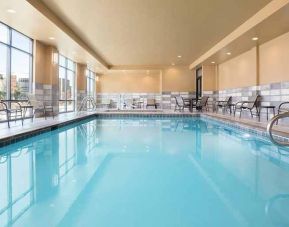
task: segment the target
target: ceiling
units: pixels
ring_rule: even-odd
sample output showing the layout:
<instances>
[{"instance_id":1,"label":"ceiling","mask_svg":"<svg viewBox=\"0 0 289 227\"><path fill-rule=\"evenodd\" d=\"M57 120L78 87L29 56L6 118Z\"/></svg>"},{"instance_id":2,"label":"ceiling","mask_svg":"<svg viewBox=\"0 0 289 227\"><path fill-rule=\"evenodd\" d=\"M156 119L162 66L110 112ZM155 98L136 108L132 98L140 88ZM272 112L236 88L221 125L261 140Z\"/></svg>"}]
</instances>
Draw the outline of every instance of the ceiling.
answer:
<instances>
[{"instance_id":1,"label":"ceiling","mask_svg":"<svg viewBox=\"0 0 289 227\"><path fill-rule=\"evenodd\" d=\"M129 66L154 66L169 65L173 63L181 65L188 65L231 32L233 30L270 2L270 0L199 0L81 0L38 0L38 2L42 2L70 28L95 52L109 65L114 67ZM183 56L180 58L176 57L179 55Z\"/></svg>"},{"instance_id":2,"label":"ceiling","mask_svg":"<svg viewBox=\"0 0 289 227\"><path fill-rule=\"evenodd\" d=\"M128 70L111 70L107 71L106 76L109 75L134 75L143 76L147 75L152 76L160 76L161 74L161 70L139 70L141 69L135 70L130 69Z\"/></svg>"},{"instance_id":3,"label":"ceiling","mask_svg":"<svg viewBox=\"0 0 289 227\"><path fill-rule=\"evenodd\" d=\"M220 64L239 55L240 54L245 52L255 47L271 40L285 33L289 32L289 3L275 13L270 16L257 25L252 28L230 43L224 48L221 49L201 63L199 64L208 65L212 65L212 61L215 64ZM256 41L252 40L253 37L257 37L259 39ZM231 52L231 54L229 57L226 53Z\"/></svg>"},{"instance_id":4,"label":"ceiling","mask_svg":"<svg viewBox=\"0 0 289 227\"><path fill-rule=\"evenodd\" d=\"M32 6L25 0L9 0L5 1L0 1L0 21L10 26L28 36L36 40L38 40L48 45L56 46L60 53L79 63L87 64L92 69L96 72L102 73L106 71L106 67L102 63L97 60L96 55L93 51L88 51L88 48L85 48L81 45L69 35L62 30L50 20ZM16 11L13 13L6 12L8 9ZM49 39L50 37L54 37L54 40Z\"/></svg>"}]
</instances>

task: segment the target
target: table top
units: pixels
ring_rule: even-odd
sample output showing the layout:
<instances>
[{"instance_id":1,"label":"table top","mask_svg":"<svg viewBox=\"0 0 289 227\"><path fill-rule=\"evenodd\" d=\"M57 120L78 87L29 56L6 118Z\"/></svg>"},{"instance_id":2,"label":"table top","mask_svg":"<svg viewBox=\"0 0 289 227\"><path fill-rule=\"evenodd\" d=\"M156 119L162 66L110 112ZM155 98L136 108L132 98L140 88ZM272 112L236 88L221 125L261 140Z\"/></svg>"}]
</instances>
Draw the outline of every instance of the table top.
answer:
<instances>
[{"instance_id":1,"label":"table top","mask_svg":"<svg viewBox=\"0 0 289 227\"><path fill-rule=\"evenodd\" d=\"M264 105L260 106L260 108L275 108L275 106L270 105L266 106L262 106Z\"/></svg>"}]
</instances>

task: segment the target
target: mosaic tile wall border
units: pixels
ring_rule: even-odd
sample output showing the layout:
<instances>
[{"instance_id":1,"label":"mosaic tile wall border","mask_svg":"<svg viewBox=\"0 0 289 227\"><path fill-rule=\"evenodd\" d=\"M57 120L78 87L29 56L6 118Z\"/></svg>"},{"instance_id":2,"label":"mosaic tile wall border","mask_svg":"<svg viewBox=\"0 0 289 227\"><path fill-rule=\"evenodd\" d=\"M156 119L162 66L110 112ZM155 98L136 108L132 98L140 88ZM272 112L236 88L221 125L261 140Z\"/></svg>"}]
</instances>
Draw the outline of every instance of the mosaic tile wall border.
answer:
<instances>
[{"instance_id":1,"label":"mosaic tile wall border","mask_svg":"<svg viewBox=\"0 0 289 227\"><path fill-rule=\"evenodd\" d=\"M217 91L203 91L204 95L208 95L210 97L210 101L215 100L223 100L228 96L232 96L233 98L233 102L235 103L239 101L245 101L249 100L250 97L258 94L262 96L261 105L266 106L270 106L272 105L276 107L275 110L277 114L277 110L280 103L288 101L289 103L289 82L280 82L278 83L274 83L263 85L255 86L251 86L239 88L229 89ZM261 109L262 113L265 113L266 109ZM269 117L273 117L273 113L269 113Z\"/></svg>"},{"instance_id":2,"label":"mosaic tile wall border","mask_svg":"<svg viewBox=\"0 0 289 227\"><path fill-rule=\"evenodd\" d=\"M161 93L98 93L97 96L97 102L104 105L107 105L112 102L115 103L115 106L110 108L123 109L125 109L124 104L127 100L138 99L143 101L143 106L146 107L147 98L148 99L155 99L158 104L158 108L166 110L170 110L175 108L175 100L174 96L181 96L184 98L194 97L195 96L195 92L163 92Z\"/></svg>"},{"instance_id":3,"label":"mosaic tile wall border","mask_svg":"<svg viewBox=\"0 0 289 227\"><path fill-rule=\"evenodd\" d=\"M42 102L46 105L53 106L55 114L56 113L58 113L59 109L59 92L58 85L44 84L39 83L35 83L35 93L37 100L41 101Z\"/></svg>"}]
</instances>

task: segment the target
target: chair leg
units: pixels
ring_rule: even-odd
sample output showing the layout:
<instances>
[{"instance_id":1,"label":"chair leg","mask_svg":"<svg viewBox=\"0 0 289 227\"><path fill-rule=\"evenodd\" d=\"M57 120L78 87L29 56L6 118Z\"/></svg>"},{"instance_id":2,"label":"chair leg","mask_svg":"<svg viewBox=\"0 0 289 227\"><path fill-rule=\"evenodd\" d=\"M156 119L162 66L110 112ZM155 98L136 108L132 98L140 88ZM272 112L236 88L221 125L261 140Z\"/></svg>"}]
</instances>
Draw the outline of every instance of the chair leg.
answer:
<instances>
[{"instance_id":1,"label":"chair leg","mask_svg":"<svg viewBox=\"0 0 289 227\"><path fill-rule=\"evenodd\" d=\"M7 110L6 114L7 118L8 128L10 128L10 114Z\"/></svg>"},{"instance_id":2,"label":"chair leg","mask_svg":"<svg viewBox=\"0 0 289 227\"><path fill-rule=\"evenodd\" d=\"M34 118L34 110L32 106L31 112L32 110L32 115L31 122L33 122Z\"/></svg>"},{"instance_id":3,"label":"chair leg","mask_svg":"<svg viewBox=\"0 0 289 227\"><path fill-rule=\"evenodd\" d=\"M276 125L278 125L279 121L278 119L276 122ZM277 111L278 115L280 114L280 110Z\"/></svg>"},{"instance_id":4,"label":"chair leg","mask_svg":"<svg viewBox=\"0 0 289 227\"><path fill-rule=\"evenodd\" d=\"M251 118L253 118L253 114L251 109L250 108Z\"/></svg>"},{"instance_id":5,"label":"chair leg","mask_svg":"<svg viewBox=\"0 0 289 227\"><path fill-rule=\"evenodd\" d=\"M22 127L24 123L24 119L22 110L20 110L21 119L22 123Z\"/></svg>"},{"instance_id":6,"label":"chair leg","mask_svg":"<svg viewBox=\"0 0 289 227\"><path fill-rule=\"evenodd\" d=\"M44 106L43 112L45 120L47 119L46 112L46 110Z\"/></svg>"},{"instance_id":7,"label":"chair leg","mask_svg":"<svg viewBox=\"0 0 289 227\"><path fill-rule=\"evenodd\" d=\"M240 112L239 118L241 118L242 110L242 109L241 107Z\"/></svg>"}]
</instances>

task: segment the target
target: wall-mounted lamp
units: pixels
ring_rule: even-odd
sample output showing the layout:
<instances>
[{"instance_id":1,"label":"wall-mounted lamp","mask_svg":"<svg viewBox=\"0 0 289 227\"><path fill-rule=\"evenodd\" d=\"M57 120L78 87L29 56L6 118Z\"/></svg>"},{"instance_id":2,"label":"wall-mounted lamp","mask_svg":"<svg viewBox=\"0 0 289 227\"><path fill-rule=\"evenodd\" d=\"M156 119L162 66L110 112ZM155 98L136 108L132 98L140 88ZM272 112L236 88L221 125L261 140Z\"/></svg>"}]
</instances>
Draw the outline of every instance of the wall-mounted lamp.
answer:
<instances>
[{"instance_id":1,"label":"wall-mounted lamp","mask_svg":"<svg viewBox=\"0 0 289 227\"><path fill-rule=\"evenodd\" d=\"M96 76L96 82L100 81L99 80L99 76Z\"/></svg>"}]
</instances>

